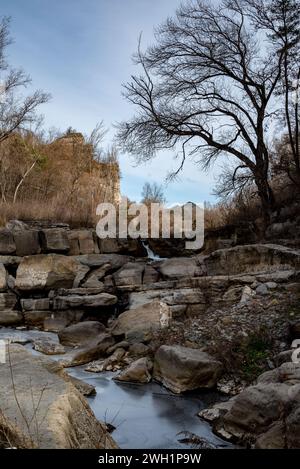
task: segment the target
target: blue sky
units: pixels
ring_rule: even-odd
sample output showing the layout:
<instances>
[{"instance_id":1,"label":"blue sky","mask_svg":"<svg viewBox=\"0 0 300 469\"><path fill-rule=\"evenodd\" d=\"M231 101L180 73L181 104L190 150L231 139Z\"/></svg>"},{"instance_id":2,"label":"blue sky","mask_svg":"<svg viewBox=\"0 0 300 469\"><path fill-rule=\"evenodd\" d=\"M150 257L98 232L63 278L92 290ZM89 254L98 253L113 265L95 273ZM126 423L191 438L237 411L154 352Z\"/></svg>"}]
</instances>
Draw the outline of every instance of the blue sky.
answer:
<instances>
[{"instance_id":1,"label":"blue sky","mask_svg":"<svg viewBox=\"0 0 300 469\"><path fill-rule=\"evenodd\" d=\"M139 33L143 31L143 45L151 44L153 37L153 28L174 12L180 1L175 0L1 0L1 15L12 16L11 32L15 42L8 48L8 59L14 67L21 66L31 75L34 87L43 89L52 94L52 101L40 108L45 117L45 126L65 129L70 126L88 134L99 121L104 120L105 126L110 129L105 141L108 145L114 134L112 124L130 117L135 109L121 97L122 86L137 70L132 61L132 55L136 50ZM134 200L139 200L144 181L165 183L165 178L171 168L177 168L173 155L164 152L159 154L155 160L137 168L129 155L120 155L122 178L122 193ZM168 202L177 202L213 200L211 194L214 183L213 174L203 174L193 162L188 162L179 180L167 185L165 189Z\"/></svg>"}]
</instances>

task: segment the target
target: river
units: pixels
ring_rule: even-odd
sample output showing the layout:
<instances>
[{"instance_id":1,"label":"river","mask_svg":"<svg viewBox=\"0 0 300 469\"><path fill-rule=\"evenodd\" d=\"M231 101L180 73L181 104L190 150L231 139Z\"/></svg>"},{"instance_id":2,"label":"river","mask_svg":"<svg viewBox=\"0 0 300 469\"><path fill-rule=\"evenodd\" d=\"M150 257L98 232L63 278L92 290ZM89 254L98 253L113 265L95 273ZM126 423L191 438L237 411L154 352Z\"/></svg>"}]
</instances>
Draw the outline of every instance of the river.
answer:
<instances>
[{"instance_id":1,"label":"river","mask_svg":"<svg viewBox=\"0 0 300 469\"><path fill-rule=\"evenodd\" d=\"M201 420L197 415L200 410L215 402L220 401L220 395L214 392L192 393L181 396L175 395L156 383L141 385L118 383L113 380L114 373L106 372L96 374L84 371L84 366L67 369L68 373L96 387L97 395L88 398L89 403L97 418L116 427L112 435L121 449L180 449L191 448L190 444L179 442L185 436L178 433L186 431L196 434L207 441L211 445L221 448L231 448L231 444L222 440L214 435L209 424ZM23 331L1 328L0 333L0 339L13 338L21 341L32 340L43 337L48 337L56 341L58 335L39 331ZM27 342L26 347L36 354L40 354L33 350L31 342ZM63 356L57 356L48 357L57 360Z\"/></svg>"}]
</instances>

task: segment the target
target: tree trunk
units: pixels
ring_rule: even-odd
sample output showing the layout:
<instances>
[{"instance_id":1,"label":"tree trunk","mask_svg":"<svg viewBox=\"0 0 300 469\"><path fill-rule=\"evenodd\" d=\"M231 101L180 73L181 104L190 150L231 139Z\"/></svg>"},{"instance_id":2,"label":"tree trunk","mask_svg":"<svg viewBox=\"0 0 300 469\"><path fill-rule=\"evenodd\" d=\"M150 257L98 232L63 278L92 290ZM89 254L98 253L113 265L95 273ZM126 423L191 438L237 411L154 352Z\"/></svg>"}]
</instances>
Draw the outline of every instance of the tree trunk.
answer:
<instances>
[{"instance_id":1,"label":"tree trunk","mask_svg":"<svg viewBox=\"0 0 300 469\"><path fill-rule=\"evenodd\" d=\"M260 236L263 240L266 231L271 221L271 216L275 209L275 198L274 193L269 183L264 176L257 175L255 178L255 182L257 186L258 190L258 194L260 198L261 202L262 210L263 225L260 231Z\"/></svg>"}]
</instances>

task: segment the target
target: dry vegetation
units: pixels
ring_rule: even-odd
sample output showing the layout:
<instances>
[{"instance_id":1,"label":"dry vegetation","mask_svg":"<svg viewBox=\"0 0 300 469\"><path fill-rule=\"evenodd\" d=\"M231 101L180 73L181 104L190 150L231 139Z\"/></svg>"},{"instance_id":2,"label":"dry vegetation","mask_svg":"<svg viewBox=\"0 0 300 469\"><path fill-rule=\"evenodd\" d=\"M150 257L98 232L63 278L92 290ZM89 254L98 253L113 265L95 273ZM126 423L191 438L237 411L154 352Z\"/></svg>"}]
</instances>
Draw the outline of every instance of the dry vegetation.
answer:
<instances>
[{"instance_id":1,"label":"dry vegetation","mask_svg":"<svg viewBox=\"0 0 300 469\"><path fill-rule=\"evenodd\" d=\"M113 149L106 152L99 151L98 146L102 137L102 127L100 126L85 140L82 134L69 130L65 135L57 135L48 139L43 136L30 133L15 132L0 145L0 222L3 226L10 219L33 220L52 220L59 222L69 223L73 226L95 226L96 207L100 202L107 201L113 202L117 199L119 190L119 168L116 153Z\"/></svg>"}]
</instances>

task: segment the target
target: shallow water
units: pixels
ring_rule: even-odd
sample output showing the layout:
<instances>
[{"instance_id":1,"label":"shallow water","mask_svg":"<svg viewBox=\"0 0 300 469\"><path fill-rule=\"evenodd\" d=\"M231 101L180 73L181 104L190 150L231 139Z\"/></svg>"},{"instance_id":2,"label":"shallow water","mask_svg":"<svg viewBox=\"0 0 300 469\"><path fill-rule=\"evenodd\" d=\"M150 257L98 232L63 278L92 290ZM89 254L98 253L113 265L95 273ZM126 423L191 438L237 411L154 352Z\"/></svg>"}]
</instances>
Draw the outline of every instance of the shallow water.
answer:
<instances>
[{"instance_id":1,"label":"shallow water","mask_svg":"<svg viewBox=\"0 0 300 469\"><path fill-rule=\"evenodd\" d=\"M178 449L191 448L188 444L179 442L184 436L177 434L183 431L187 431L198 435L217 447L228 448L233 446L214 435L209 424L199 419L196 414L202 409L220 400L220 395L212 392L206 393L194 393L182 396L175 395L156 383L141 385L118 383L112 380L114 373L107 372L101 373L92 373L84 371L84 366L67 369L69 374L83 380L96 388L97 394L87 399L97 418L117 427L112 436L121 448L140 449ZM38 331L15 331L11 329L0 329L0 339L10 336L25 337L29 340L47 336L57 340L56 334L46 333ZM36 354L30 343L25 346ZM57 360L61 356L51 356Z\"/></svg>"},{"instance_id":2,"label":"shallow water","mask_svg":"<svg viewBox=\"0 0 300 469\"><path fill-rule=\"evenodd\" d=\"M205 395L175 396L154 382L146 385L122 384L112 381L113 373L92 374L84 371L83 367L68 369L70 374L87 382L96 387L97 395L88 399L91 406L97 418L112 424L117 427L112 435L121 448L160 448L164 449L187 448L187 444L178 443L184 436L178 436L178 432L187 431L200 435L215 445L224 447L230 446L213 434L209 425L198 418L197 413L211 402L217 400L217 396L211 393Z\"/></svg>"}]
</instances>

